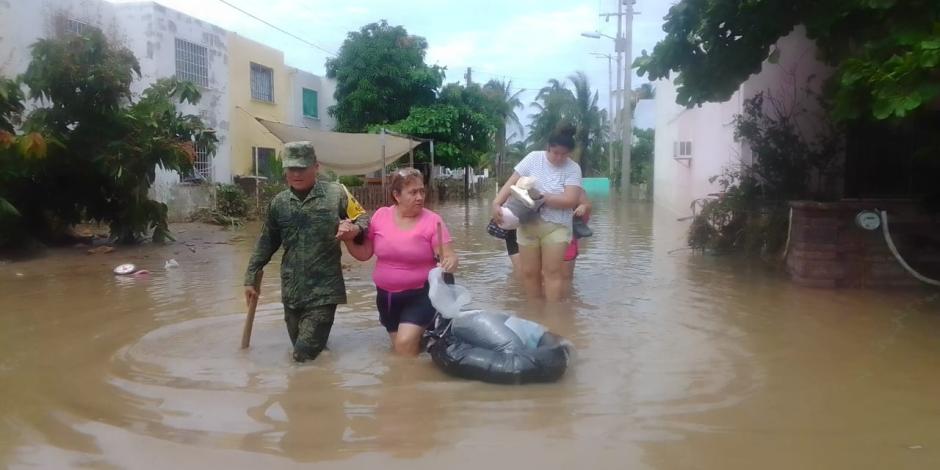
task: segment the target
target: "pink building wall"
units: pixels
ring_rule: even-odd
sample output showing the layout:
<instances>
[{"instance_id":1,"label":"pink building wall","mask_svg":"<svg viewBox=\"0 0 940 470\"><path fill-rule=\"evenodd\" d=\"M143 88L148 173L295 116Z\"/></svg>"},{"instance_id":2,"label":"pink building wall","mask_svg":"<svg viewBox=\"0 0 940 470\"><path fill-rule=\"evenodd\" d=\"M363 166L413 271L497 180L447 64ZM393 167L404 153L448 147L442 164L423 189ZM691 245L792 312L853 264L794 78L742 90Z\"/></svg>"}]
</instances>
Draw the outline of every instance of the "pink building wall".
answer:
<instances>
[{"instance_id":1,"label":"pink building wall","mask_svg":"<svg viewBox=\"0 0 940 470\"><path fill-rule=\"evenodd\" d=\"M680 218L691 215L690 206L695 199L702 198L719 190L717 183L708 183L710 178L721 173L725 167L750 160L750 149L734 140L733 118L741 112L744 101L762 91L772 94L788 104L805 106L815 113L819 109L815 97L805 94L807 80L812 76L816 77L810 82L810 88L818 91L831 70L816 59L816 47L806 36L803 27L797 27L791 34L781 39L777 45L780 51L779 60L774 64L765 62L761 71L749 78L729 100L721 103L710 103L690 109L677 105L675 87L669 79L656 82L656 136L654 164L654 203ZM675 142L691 142L692 151L691 160L675 160L674 156ZM817 128L813 118L807 116L800 124L803 131L811 137Z\"/></svg>"}]
</instances>

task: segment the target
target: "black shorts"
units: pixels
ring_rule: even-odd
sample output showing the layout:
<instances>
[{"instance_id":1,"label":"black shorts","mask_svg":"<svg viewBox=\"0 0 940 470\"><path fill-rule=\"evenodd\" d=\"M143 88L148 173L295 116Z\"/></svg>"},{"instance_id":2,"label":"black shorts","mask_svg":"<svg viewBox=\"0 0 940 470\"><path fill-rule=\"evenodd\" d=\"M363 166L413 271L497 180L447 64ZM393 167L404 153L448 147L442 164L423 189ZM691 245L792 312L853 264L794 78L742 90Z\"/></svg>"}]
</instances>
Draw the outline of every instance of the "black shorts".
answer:
<instances>
[{"instance_id":1,"label":"black shorts","mask_svg":"<svg viewBox=\"0 0 940 470\"><path fill-rule=\"evenodd\" d=\"M377 287L376 305L380 315L380 321L389 333L398 331L399 324L406 323L428 328L431 327L436 311L428 298L429 285L425 284L423 288L392 293Z\"/></svg>"},{"instance_id":2,"label":"black shorts","mask_svg":"<svg viewBox=\"0 0 940 470\"><path fill-rule=\"evenodd\" d=\"M517 242L517 230L510 230L506 232L506 239L505 237L507 252L509 256L511 256L519 253L519 246Z\"/></svg>"}]
</instances>

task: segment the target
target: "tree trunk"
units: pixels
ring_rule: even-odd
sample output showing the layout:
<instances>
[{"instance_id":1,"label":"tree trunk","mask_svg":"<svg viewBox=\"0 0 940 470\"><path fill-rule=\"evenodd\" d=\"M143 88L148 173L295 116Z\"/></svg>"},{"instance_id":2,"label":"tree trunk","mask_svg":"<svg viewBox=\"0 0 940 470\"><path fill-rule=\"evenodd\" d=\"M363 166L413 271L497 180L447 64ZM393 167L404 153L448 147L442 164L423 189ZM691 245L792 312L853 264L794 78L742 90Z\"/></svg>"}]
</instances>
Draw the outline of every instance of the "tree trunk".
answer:
<instances>
[{"instance_id":1,"label":"tree trunk","mask_svg":"<svg viewBox=\"0 0 940 470\"><path fill-rule=\"evenodd\" d=\"M464 179L465 185L465 190L464 195L465 199L469 199L469 187L470 189L469 181L470 167L468 166L466 167L465 168L465 175Z\"/></svg>"}]
</instances>

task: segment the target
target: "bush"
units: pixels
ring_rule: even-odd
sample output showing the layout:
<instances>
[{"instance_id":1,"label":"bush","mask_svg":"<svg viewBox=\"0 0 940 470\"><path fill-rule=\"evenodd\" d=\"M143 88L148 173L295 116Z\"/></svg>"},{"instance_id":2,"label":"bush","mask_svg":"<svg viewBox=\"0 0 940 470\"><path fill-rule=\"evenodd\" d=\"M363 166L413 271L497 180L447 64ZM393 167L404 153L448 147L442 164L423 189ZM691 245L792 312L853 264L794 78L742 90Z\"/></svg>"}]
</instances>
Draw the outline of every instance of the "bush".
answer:
<instances>
[{"instance_id":1,"label":"bush","mask_svg":"<svg viewBox=\"0 0 940 470\"><path fill-rule=\"evenodd\" d=\"M238 186L230 184L221 184L217 187L216 194L216 210L223 215L230 217L246 217L248 213L248 197Z\"/></svg>"},{"instance_id":2,"label":"bush","mask_svg":"<svg viewBox=\"0 0 940 470\"><path fill-rule=\"evenodd\" d=\"M358 176L339 176L339 182L347 187L359 187L364 185L364 179Z\"/></svg>"},{"instance_id":3,"label":"bush","mask_svg":"<svg viewBox=\"0 0 940 470\"><path fill-rule=\"evenodd\" d=\"M727 168L721 174L710 178L710 183L717 181L721 191L717 197L692 202L693 220L686 239L691 248L716 252L740 251L749 254L774 255L784 248L788 228L788 201L803 199L828 200L834 196L837 186L832 181L836 171L836 159L841 153L841 144L833 127L824 128L815 140L810 141L804 138L797 124L799 114L805 112L805 108L793 106L789 107L771 97L767 97L770 113L765 111L765 95L759 94L745 102L743 113L735 117L735 138L746 143L753 152L753 163ZM823 124L832 122L823 117L818 117Z\"/></svg>"},{"instance_id":4,"label":"bush","mask_svg":"<svg viewBox=\"0 0 940 470\"><path fill-rule=\"evenodd\" d=\"M0 222L0 244L16 245L28 238L57 242L67 240L69 227L84 220L108 223L112 239L124 243L138 242L149 234L155 243L170 239L166 205L150 199L149 191L155 180L156 167L185 174L191 169L198 148L214 154L217 139L197 115L181 114L176 104L195 105L200 99L199 89L195 85L172 78L159 80L141 93L132 93L131 85L140 74L139 64L129 49L108 42L99 30L83 36L40 40L31 46L31 61L21 80L29 95L20 97L20 83L0 81ZM33 99L37 105L20 123L22 100Z\"/></svg>"}]
</instances>

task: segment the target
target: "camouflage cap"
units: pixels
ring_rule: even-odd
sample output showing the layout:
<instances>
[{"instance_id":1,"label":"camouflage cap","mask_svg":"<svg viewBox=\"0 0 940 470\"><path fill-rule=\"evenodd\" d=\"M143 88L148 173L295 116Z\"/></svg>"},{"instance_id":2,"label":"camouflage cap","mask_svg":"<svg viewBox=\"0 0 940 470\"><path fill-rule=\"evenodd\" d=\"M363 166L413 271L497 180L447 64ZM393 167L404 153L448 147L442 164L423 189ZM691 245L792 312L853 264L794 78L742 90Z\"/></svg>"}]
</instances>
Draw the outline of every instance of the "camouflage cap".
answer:
<instances>
[{"instance_id":1,"label":"camouflage cap","mask_svg":"<svg viewBox=\"0 0 940 470\"><path fill-rule=\"evenodd\" d=\"M316 154L312 143L308 141L297 141L285 144L283 163L283 168L306 168L316 164L317 160Z\"/></svg>"}]
</instances>

